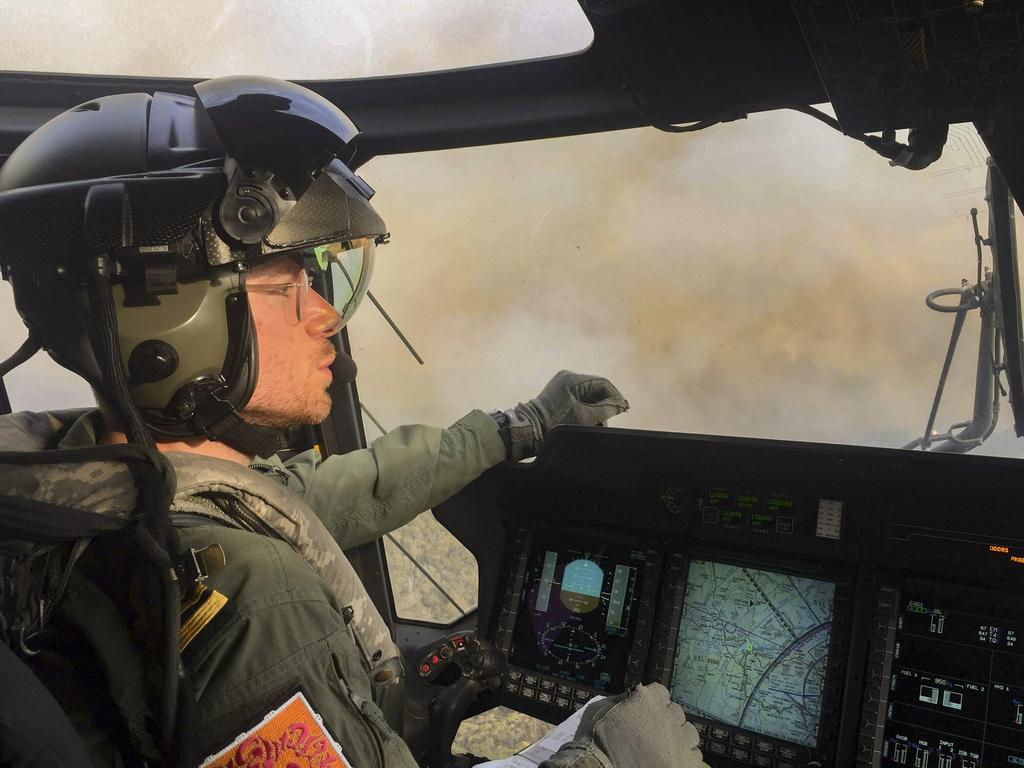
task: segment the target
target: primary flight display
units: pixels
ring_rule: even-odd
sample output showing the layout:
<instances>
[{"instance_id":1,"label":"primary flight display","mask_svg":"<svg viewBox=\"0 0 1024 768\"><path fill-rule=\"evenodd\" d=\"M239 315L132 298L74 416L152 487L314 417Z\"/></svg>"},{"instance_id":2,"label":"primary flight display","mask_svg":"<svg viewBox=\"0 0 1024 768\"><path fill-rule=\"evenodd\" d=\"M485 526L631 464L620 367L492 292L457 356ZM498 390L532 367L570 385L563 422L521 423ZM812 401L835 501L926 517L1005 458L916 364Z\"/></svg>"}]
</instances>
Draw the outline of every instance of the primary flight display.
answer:
<instances>
[{"instance_id":1,"label":"primary flight display","mask_svg":"<svg viewBox=\"0 0 1024 768\"><path fill-rule=\"evenodd\" d=\"M510 659L513 664L555 677L607 691L622 690L627 660L632 645L632 629L646 552L607 544L594 544L586 547L552 544L531 551L514 631Z\"/></svg>"}]
</instances>

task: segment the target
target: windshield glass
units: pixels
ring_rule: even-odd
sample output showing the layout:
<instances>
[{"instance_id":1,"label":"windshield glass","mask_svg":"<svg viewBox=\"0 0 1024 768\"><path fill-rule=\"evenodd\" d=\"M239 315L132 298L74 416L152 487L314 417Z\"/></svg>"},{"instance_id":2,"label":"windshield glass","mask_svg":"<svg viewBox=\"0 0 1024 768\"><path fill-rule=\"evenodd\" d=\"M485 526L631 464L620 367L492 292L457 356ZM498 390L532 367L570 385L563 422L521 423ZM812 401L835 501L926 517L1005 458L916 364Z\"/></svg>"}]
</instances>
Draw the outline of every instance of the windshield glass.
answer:
<instances>
[{"instance_id":1,"label":"windshield glass","mask_svg":"<svg viewBox=\"0 0 1024 768\"><path fill-rule=\"evenodd\" d=\"M590 45L594 32L576 0L518 0L513 4L479 0L309 0L301 3L185 2L127 4L93 0L70 3L45 0L33 3L0 0L0 14L8 31L0 57L0 70L193 78L251 74L306 80L391 75L490 64L578 52Z\"/></svg>"},{"instance_id":2,"label":"windshield glass","mask_svg":"<svg viewBox=\"0 0 1024 768\"><path fill-rule=\"evenodd\" d=\"M987 232L985 148L972 127L954 126L942 161L920 173L893 167L860 144L799 113L763 114L681 138L649 129L373 160L362 172L380 192L375 200L394 237L381 253L371 289L427 363L419 366L376 311L368 308L351 322L362 398L386 428L411 421L448 424L471 407L504 408L535 395L561 367L605 375L623 390L633 406L613 426L900 447L923 434L954 317L927 310L923 298L934 289L976 282L977 260L969 209L977 207L982 235ZM971 418L980 320L975 310L966 324L935 427L939 431ZM1004 398L999 427L980 452L1024 456Z\"/></svg>"},{"instance_id":3,"label":"windshield glass","mask_svg":"<svg viewBox=\"0 0 1024 768\"><path fill-rule=\"evenodd\" d=\"M920 173L893 167L866 148L802 114L777 112L679 137L648 129L376 159L360 171L379 192L374 200L394 237L379 253L370 291L426 361L420 367L370 301L349 323L363 402L386 430L405 423L449 424L472 408L506 408L536 395L553 373L563 368L608 376L633 404L612 426L899 447L923 434L954 318L928 310L923 299L930 291L976 281L977 263L969 210L978 208L981 233L988 234L984 147L972 127L954 126L942 160ZM6 377L15 410L89 405L92 395L81 382L40 355ZM934 428L940 432L971 418L980 320L976 310L968 317ZM1004 397L998 427L978 453L1024 456ZM2 327L20 330L7 282L0 290ZM0 339L0 355L7 357L22 340L17 332ZM368 438L379 433L368 420Z\"/></svg>"}]
</instances>

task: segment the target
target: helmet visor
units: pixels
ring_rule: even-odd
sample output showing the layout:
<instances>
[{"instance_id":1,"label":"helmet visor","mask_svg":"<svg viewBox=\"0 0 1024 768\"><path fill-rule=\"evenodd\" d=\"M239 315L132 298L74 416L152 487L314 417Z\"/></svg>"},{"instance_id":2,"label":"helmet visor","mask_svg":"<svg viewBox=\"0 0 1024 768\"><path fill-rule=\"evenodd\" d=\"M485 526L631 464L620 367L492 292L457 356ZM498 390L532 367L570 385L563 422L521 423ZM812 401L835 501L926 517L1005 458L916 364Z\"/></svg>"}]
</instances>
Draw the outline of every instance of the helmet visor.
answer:
<instances>
[{"instance_id":1,"label":"helmet visor","mask_svg":"<svg viewBox=\"0 0 1024 768\"><path fill-rule=\"evenodd\" d=\"M307 269L323 275L324 298L331 303L340 316L342 323L347 323L366 295L373 267L375 251L375 238L370 237L315 246L305 256Z\"/></svg>"},{"instance_id":2,"label":"helmet visor","mask_svg":"<svg viewBox=\"0 0 1024 768\"><path fill-rule=\"evenodd\" d=\"M368 200L373 191L340 161L335 160L327 166L301 195L296 203L285 211L275 226L263 239L263 254L269 254L275 251L348 241L363 237L386 235L387 229L383 221Z\"/></svg>"}]
</instances>

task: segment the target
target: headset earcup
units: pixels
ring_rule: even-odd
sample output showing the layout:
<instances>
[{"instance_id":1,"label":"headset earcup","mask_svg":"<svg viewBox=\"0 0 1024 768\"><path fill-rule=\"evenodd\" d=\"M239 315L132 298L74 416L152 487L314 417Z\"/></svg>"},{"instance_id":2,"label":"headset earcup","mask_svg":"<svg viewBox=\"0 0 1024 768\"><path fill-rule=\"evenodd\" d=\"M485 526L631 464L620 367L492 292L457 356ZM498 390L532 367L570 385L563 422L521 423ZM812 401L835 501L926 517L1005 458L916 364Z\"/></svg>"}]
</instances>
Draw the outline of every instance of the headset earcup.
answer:
<instances>
[{"instance_id":1,"label":"headset earcup","mask_svg":"<svg viewBox=\"0 0 1024 768\"><path fill-rule=\"evenodd\" d=\"M179 360L177 350L172 346L155 338L138 344L132 351L128 361L129 384L136 385L161 381L174 373L178 366Z\"/></svg>"}]
</instances>

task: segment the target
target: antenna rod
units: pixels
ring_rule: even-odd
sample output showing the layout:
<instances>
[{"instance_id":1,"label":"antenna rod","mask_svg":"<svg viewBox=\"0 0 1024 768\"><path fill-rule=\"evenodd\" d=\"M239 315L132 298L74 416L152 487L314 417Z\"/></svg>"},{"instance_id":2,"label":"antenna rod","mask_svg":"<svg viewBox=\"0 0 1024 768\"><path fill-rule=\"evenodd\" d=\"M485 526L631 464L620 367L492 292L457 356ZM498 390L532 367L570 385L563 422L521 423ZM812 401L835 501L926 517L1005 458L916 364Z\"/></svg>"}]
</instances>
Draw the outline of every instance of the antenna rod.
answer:
<instances>
[{"instance_id":1,"label":"antenna rod","mask_svg":"<svg viewBox=\"0 0 1024 768\"><path fill-rule=\"evenodd\" d=\"M367 296L382 315L420 365L424 364L423 360L405 336L372 293L368 291Z\"/></svg>"},{"instance_id":2,"label":"antenna rod","mask_svg":"<svg viewBox=\"0 0 1024 768\"><path fill-rule=\"evenodd\" d=\"M387 431L368 409L365 404L360 401L359 405L361 409L370 419L375 425L381 433L382 435L387 434Z\"/></svg>"}]
</instances>

